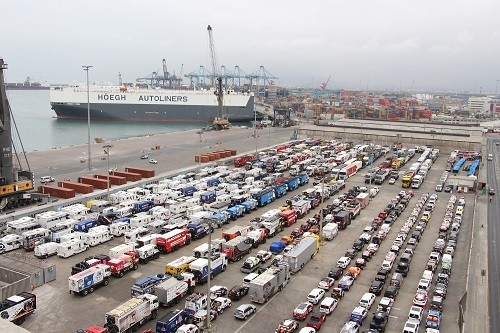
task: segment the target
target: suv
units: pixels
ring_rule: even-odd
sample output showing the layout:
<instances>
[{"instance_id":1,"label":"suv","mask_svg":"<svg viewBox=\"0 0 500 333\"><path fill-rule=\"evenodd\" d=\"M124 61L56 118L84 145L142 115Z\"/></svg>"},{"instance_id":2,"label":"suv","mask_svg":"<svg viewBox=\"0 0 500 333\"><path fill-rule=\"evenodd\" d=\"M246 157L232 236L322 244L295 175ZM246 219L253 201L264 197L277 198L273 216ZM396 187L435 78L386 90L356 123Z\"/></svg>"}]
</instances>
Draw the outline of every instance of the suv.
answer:
<instances>
[{"instance_id":1,"label":"suv","mask_svg":"<svg viewBox=\"0 0 500 333\"><path fill-rule=\"evenodd\" d=\"M56 180L53 177L49 176L42 176L40 179L40 183L45 184L43 183L48 183L53 182Z\"/></svg>"}]
</instances>

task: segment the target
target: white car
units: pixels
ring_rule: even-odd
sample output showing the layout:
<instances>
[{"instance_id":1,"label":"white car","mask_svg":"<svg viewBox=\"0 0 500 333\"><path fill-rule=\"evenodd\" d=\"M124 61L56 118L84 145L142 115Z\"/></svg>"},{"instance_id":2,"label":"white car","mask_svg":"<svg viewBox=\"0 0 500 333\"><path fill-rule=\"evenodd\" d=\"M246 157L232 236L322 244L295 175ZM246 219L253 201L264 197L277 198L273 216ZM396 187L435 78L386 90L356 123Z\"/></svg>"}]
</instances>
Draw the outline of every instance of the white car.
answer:
<instances>
[{"instance_id":1,"label":"white car","mask_svg":"<svg viewBox=\"0 0 500 333\"><path fill-rule=\"evenodd\" d=\"M158 161L154 159L150 159L149 162L151 164L158 164Z\"/></svg>"},{"instance_id":2,"label":"white car","mask_svg":"<svg viewBox=\"0 0 500 333\"><path fill-rule=\"evenodd\" d=\"M53 182L56 180L53 177L49 176L42 176L40 179L40 183L48 183Z\"/></svg>"},{"instance_id":3,"label":"white car","mask_svg":"<svg viewBox=\"0 0 500 333\"><path fill-rule=\"evenodd\" d=\"M314 328L310 327L304 327L298 332L301 333L315 333L317 332Z\"/></svg>"},{"instance_id":4,"label":"white car","mask_svg":"<svg viewBox=\"0 0 500 333\"><path fill-rule=\"evenodd\" d=\"M390 313L391 310L393 305L394 305L394 299L387 297L383 297L380 301L377 307L377 311L384 311L388 313Z\"/></svg>"},{"instance_id":5,"label":"white car","mask_svg":"<svg viewBox=\"0 0 500 333\"><path fill-rule=\"evenodd\" d=\"M319 302L325 295L325 290L320 288L315 288L308 294L307 299L307 300L311 303L315 305L319 303Z\"/></svg>"},{"instance_id":6,"label":"white car","mask_svg":"<svg viewBox=\"0 0 500 333\"><path fill-rule=\"evenodd\" d=\"M369 310L373 304L376 298L376 295L372 293L365 293L362 297L359 302L359 305Z\"/></svg>"},{"instance_id":7,"label":"white car","mask_svg":"<svg viewBox=\"0 0 500 333\"><path fill-rule=\"evenodd\" d=\"M199 331L199 329L197 325L193 324L183 324L183 325L179 327L176 331L176 333L198 333Z\"/></svg>"},{"instance_id":8,"label":"white car","mask_svg":"<svg viewBox=\"0 0 500 333\"><path fill-rule=\"evenodd\" d=\"M391 185L395 184L396 180L395 178L390 178L388 183Z\"/></svg>"},{"instance_id":9,"label":"white car","mask_svg":"<svg viewBox=\"0 0 500 333\"><path fill-rule=\"evenodd\" d=\"M417 333L419 328L420 322L414 319L409 319L405 324L404 328L403 329L403 333Z\"/></svg>"},{"instance_id":10,"label":"white car","mask_svg":"<svg viewBox=\"0 0 500 333\"><path fill-rule=\"evenodd\" d=\"M347 257L342 257L337 261L337 265L335 266L345 269L350 264L351 260L351 258Z\"/></svg>"}]
</instances>

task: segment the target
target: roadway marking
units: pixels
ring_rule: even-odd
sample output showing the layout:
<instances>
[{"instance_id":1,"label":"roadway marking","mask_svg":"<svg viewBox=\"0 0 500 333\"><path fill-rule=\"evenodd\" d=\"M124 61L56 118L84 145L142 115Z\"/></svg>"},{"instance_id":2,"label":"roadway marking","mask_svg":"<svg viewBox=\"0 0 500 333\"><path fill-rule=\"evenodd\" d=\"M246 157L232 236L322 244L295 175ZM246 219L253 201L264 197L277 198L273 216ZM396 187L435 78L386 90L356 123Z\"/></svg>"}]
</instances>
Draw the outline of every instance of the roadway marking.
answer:
<instances>
[{"instance_id":1,"label":"roadway marking","mask_svg":"<svg viewBox=\"0 0 500 333\"><path fill-rule=\"evenodd\" d=\"M397 316L389 315L389 317L395 319L399 319L399 317Z\"/></svg>"}]
</instances>

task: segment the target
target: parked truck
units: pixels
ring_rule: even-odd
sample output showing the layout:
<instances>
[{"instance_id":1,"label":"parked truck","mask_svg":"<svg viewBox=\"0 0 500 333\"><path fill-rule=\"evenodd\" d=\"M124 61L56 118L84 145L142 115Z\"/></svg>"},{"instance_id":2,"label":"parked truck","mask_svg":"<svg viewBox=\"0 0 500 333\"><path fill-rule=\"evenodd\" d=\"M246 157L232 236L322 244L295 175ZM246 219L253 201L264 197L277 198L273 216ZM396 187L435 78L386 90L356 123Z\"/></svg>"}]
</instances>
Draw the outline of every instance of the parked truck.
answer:
<instances>
[{"instance_id":1,"label":"parked truck","mask_svg":"<svg viewBox=\"0 0 500 333\"><path fill-rule=\"evenodd\" d=\"M370 194L368 193L361 193L356 196L355 200L360 203L361 207L361 209L363 209L369 204L370 200Z\"/></svg>"},{"instance_id":2,"label":"parked truck","mask_svg":"<svg viewBox=\"0 0 500 333\"><path fill-rule=\"evenodd\" d=\"M193 249L193 253L194 257L199 258L207 258L208 254L208 244L204 243ZM211 242L211 251L212 255L219 253L222 253L222 244L226 241L224 240L219 238L217 239L212 239Z\"/></svg>"},{"instance_id":3,"label":"parked truck","mask_svg":"<svg viewBox=\"0 0 500 333\"><path fill-rule=\"evenodd\" d=\"M150 260L154 260L159 258L160 256L160 251L158 250L156 245L152 244L148 244L136 249L137 255L138 253L139 262L142 264L147 264Z\"/></svg>"},{"instance_id":4,"label":"parked truck","mask_svg":"<svg viewBox=\"0 0 500 333\"><path fill-rule=\"evenodd\" d=\"M172 261L167 264L165 268L165 272L170 275L175 276L180 274L188 270L189 268L190 263L196 260L198 258L191 256L183 256L179 258Z\"/></svg>"},{"instance_id":5,"label":"parked truck","mask_svg":"<svg viewBox=\"0 0 500 333\"><path fill-rule=\"evenodd\" d=\"M301 218L308 214L310 212L311 208L311 201L302 199L294 202L292 202L292 209L296 211L297 217L297 218Z\"/></svg>"},{"instance_id":6,"label":"parked truck","mask_svg":"<svg viewBox=\"0 0 500 333\"><path fill-rule=\"evenodd\" d=\"M148 321L156 318L158 313L158 297L151 294L144 294L130 299L112 310L106 313L105 318L105 325L110 333L118 333L135 331L142 325Z\"/></svg>"},{"instance_id":7,"label":"parked truck","mask_svg":"<svg viewBox=\"0 0 500 333\"><path fill-rule=\"evenodd\" d=\"M208 259L203 258L199 258L189 264L189 270L194 276L194 281L198 284L203 284L207 281L209 268L208 267ZM215 276L222 272L226 270L227 266L227 259L225 254L219 254L211 258L211 276Z\"/></svg>"},{"instance_id":8,"label":"parked truck","mask_svg":"<svg viewBox=\"0 0 500 333\"><path fill-rule=\"evenodd\" d=\"M316 255L319 250L319 237L314 235L304 237L295 245L287 252L283 256L283 260L288 263L289 268L291 273L296 273L301 269Z\"/></svg>"},{"instance_id":9,"label":"parked truck","mask_svg":"<svg viewBox=\"0 0 500 333\"><path fill-rule=\"evenodd\" d=\"M80 239L73 239L66 242L62 242L58 244L57 254L59 257L66 258L85 251L87 250L89 246L82 240Z\"/></svg>"},{"instance_id":10,"label":"parked truck","mask_svg":"<svg viewBox=\"0 0 500 333\"><path fill-rule=\"evenodd\" d=\"M374 184L379 185L383 184L384 181L388 178L390 171L390 169L386 168L388 169L381 169L375 174L374 183Z\"/></svg>"},{"instance_id":11,"label":"parked truck","mask_svg":"<svg viewBox=\"0 0 500 333\"><path fill-rule=\"evenodd\" d=\"M156 244L159 250L164 253L169 253L175 251L181 247L190 244L192 235L189 230L185 229L175 229L165 234L161 235L156 238Z\"/></svg>"},{"instance_id":12,"label":"parked truck","mask_svg":"<svg viewBox=\"0 0 500 333\"><path fill-rule=\"evenodd\" d=\"M164 316L159 319L156 324L156 333L176 333L177 329L185 323L188 317L184 310L177 309L169 312Z\"/></svg>"},{"instance_id":13,"label":"parked truck","mask_svg":"<svg viewBox=\"0 0 500 333\"><path fill-rule=\"evenodd\" d=\"M253 228L249 225L245 225L247 226L234 226L226 230L222 230L222 237L226 242L238 236L246 236Z\"/></svg>"},{"instance_id":14,"label":"parked truck","mask_svg":"<svg viewBox=\"0 0 500 333\"><path fill-rule=\"evenodd\" d=\"M187 227L191 235L191 238L195 239L199 239L202 238L212 231L213 228L207 222L200 220L195 220L197 221L192 221L188 223Z\"/></svg>"},{"instance_id":15,"label":"parked truck","mask_svg":"<svg viewBox=\"0 0 500 333\"><path fill-rule=\"evenodd\" d=\"M97 288L103 285L105 286L109 284L109 280L111 273L111 269L109 265L103 264L99 264L69 277L69 291L75 293L85 296L93 292Z\"/></svg>"},{"instance_id":16,"label":"parked truck","mask_svg":"<svg viewBox=\"0 0 500 333\"><path fill-rule=\"evenodd\" d=\"M111 269L111 274L118 277L123 277L124 273L130 270L138 270L138 265L139 259L136 252L129 252L129 254L121 254L114 257L107 262Z\"/></svg>"},{"instance_id":17,"label":"parked truck","mask_svg":"<svg viewBox=\"0 0 500 333\"><path fill-rule=\"evenodd\" d=\"M157 275L149 275L140 279L135 282L131 288L131 297L142 295L147 293L150 294L154 294L155 287L159 284L167 279L172 278L170 275L159 274Z\"/></svg>"},{"instance_id":18,"label":"parked truck","mask_svg":"<svg viewBox=\"0 0 500 333\"><path fill-rule=\"evenodd\" d=\"M194 290L195 286L194 275L191 273L183 272L179 276L167 279L156 286L154 290L154 294L158 296L159 306L170 307L174 305L179 303L182 298L187 294L191 294Z\"/></svg>"},{"instance_id":19,"label":"parked truck","mask_svg":"<svg viewBox=\"0 0 500 333\"><path fill-rule=\"evenodd\" d=\"M253 195L253 198L257 200L258 206L262 207L274 201L276 197L275 193L273 188L267 188L263 190L262 190L257 193Z\"/></svg>"},{"instance_id":20,"label":"parked truck","mask_svg":"<svg viewBox=\"0 0 500 333\"><path fill-rule=\"evenodd\" d=\"M252 240L245 236L238 236L222 244L222 252L227 258L230 262L234 262L239 260L246 255L251 252L252 246Z\"/></svg>"},{"instance_id":21,"label":"parked truck","mask_svg":"<svg viewBox=\"0 0 500 333\"><path fill-rule=\"evenodd\" d=\"M266 229L261 228L257 228L257 229L250 231L246 236L252 241L252 245L255 249L256 248L261 244L267 243L266 242L267 234Z\"/></svg>"},{"instance_id":22,"label":"parked truck","mask_svg":"<svg viewBox=\"0 0 500 333\"><path fill-rule=\"evenodd\" d=\"M98 254L85 258L85 260L78 262L71 267L71 274L73 275L85 270L91 267L96 266L100 264L107 264L107 263L110 258L109 256L101 254Z\"/></svg>"},{"instance_id":23,"label":"parked truck","mask_svg":"<svg viewBox=\"0 0 500 333\"><path fill-rule=\"evenodd\" d=\"M36 308L36 295L26 292L22 292L20 293L9 297L0 303L0 315L2 319L13 322L18 325L22 324L28 316L34 312ZM8 331L6 327L6 332ZM5 327L4 325L1 326Z\"/></svg>"},{"instance_id":24,"label":"parked truck","mask_svg":"<svg viewBox=\"0 0 500 333\"><path fill-rule=\"evenodd\" d=\"M288 283L290 279L290 273L288 264L282 261L271 267L250 282L249 287L249 291L250 301L262 304L267 302L272 296L283 289Z\"/></svg>"},{"instance_id":25,"label":"parked truck","mask_svg":"<svg viewBox=\"0 0 500 333\"><path fill-rule=\"evenodd\" d=\"M352 213L348 211L341 211L334 215L334 222L338 224L339 228L339 229L344 230L348 227L347 226L351 224L352 217Z\"/></svg>"}]
</instances>

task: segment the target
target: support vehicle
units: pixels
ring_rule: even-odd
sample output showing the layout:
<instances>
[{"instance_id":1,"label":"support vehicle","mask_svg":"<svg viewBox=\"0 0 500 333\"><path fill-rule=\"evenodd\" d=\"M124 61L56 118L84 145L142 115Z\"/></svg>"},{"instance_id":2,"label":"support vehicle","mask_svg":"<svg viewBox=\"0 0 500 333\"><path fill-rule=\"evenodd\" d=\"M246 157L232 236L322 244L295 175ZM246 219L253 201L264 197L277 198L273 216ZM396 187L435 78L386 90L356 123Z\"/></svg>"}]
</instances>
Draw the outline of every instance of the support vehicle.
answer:
<instances>
[{"instance_id":1,"label":"support vehicle","mask_svg":"<svg viewBox=\"0 0 500 333\"><path fill-rule=\"evenodd\" d=\"M199 284L203 284L207 281L209 272L208 263L208 259L203 258L199 258L189 264L189 270L194 276L194 281ZM211 276L215 276L222 272L226 270L227 266L227 260L226 255L222 253L214 256L211 259Z\"/></svg>"},{"instance_id":2,"label":"support vehicle","mask_svg":"<svg viewBox=\"0 0 500 333\"><path fill-rule=\"evenodd\" d=\"M261 304L266 302L276 293L284 288L288 284L290 277L289 265L285 262L281 262L274 266L270 267L270 268L251 281L249 285L249 294L251 302L261 303Z\"/></svg>"},{"instance_id":3,"label":"support vehicle","mask_svg":"<svg viewBox=\"0 0 500 333\"><path fill-rule=\"evenodd\" d=\"M85 296L92 292L98 287L103 285L105 286L109 284L109 278L111 274L111 268L107 265L103 264L99 264L69 277L69 291L74 293L78 293L83 296Z\"/></svg>"},{"instance_id":4,"label":"support vehicle","mask_svg":"<svg viewBox=\"0 0 500 333\"><path fill-rule=\"evenodd\" d=\"M36 295L26 292L22 292L20 293L9 297L0 303L0 315L2 319L13 322L18 325L22 324L28 316L34 312L36 308Z\"/></svg>"},{"instance_id":5,"label":"support vehicle","mask_svg":"<svg viewBox=\"0 0 500 333\"><path fill-rule=\"evenodd\" d=\"M106 327L108 328L109 332L114 332L119 333L124 332L137 331L139 327L148 321L156 318L158 313L158 297L150 294L145 294L130 299L112 310L106 313L105 318Z\"/></svg>"},{"instance_id":6,"label":"support vehicle","mask_svg":"<svg viewBox=\"0 0 500 333\"><path fill-rule=\"evenodd\" d=\"M111 269L111 274L118 277L122 278L125 272L132 270L138 270L138 265L139 259L136 252L129 252L128 254L124 254L118 255L109 260L107 264Z\"/></svg>"},{"instance_id":7,"label":"support vehicle","mask_svg":"<svg viewBox=\"0 0 500 333\"><path fill-rule=\"evenodd\" d=\"M179 303L182 298L187 294L192 294L194 290L195 286L194 275L190 273L184 272L179 276L170 278L158 284L154 289L154 294L158 297L158 301L160 306L169 307Z\"/></svg>"},{"instance_id":8,"label":"support vehicle","mask_svg":"<svg viewBox=\"0 0 500 333\"><path fill-rule=\"evenodd\" d=\"M245 236L238 236L222 244L222 251L230 262L238 261L246 255L251 252L252 246L253 244L251 239Z\"/></svg>"},{"instance_id":9,"label":"support vehicle","mask_svg":"<svg viewBox=\"0 0 500 333\"><path fill-rule=\"evenodd\" d=\"M292 249L288 252L284 254L283 258L285 262L287 262L290 268L290 271L292 274L297 272L301 269L316 255L319 250L319 237L315 236L308 236L301 239L298 244L294 245Z\"/></svg>"}]
</instances>

